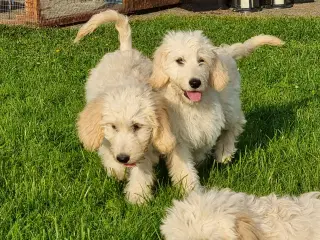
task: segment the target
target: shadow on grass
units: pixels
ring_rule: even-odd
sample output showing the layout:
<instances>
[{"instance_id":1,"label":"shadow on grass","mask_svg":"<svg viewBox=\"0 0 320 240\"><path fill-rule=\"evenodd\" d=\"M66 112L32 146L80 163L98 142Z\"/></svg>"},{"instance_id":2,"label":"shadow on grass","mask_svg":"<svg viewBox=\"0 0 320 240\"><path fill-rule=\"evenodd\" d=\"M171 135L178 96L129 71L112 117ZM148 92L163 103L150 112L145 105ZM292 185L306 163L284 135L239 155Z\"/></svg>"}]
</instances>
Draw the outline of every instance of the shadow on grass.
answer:
<instances>
[{"instance_id":1,"label":"shadow on grass","mask_svg":"<svg viewBox=\"0 0 320 240\"><path fill-rule=\"evenodd\" d=\"M312 99L307 98L300 101L296 101L285 105L270 105L256 108L249 112L245 113L247 122L244 131L241 136L237 145L238 150L235 155L233 162L237 161L239 158L239 154L246 152L247 153L254 152L258 148L266 148L271 140L279 137L285 133L289 133L294 129L296 121L296 115L297 109L307 105L307 103ZM201 181L202 184L206 182L213 167L220 169L224 169L228 165L217 163L211 160L214 157L211 157L198 168Z\"/></svg>"},{"instance_id":2,"label":"shadow on grass","mask_svg":"<svg viewBox=\"0 0 320 240\"><path fill-rule=\"evenodd\" d=\"M156 167L156 171L155 169L156 175L156 189L160 186L167 186L171 184L171 180L170 179L168 170L166 164L166 159L162 157L161 156L159 163Z\"/></svg>"},{"instance_id":3,"label":"shadow on grass","mask_svg":"<svg viewBox=\"0 0 320 240\"><path fill-rule=\"evenodd\" d=\"M237 145L238 149L238 152L247 151L255 151L257 147L266 148L271 139L277 138L281 135L285 133L290 133L294 129L296 121L296 115L297 109L307 105L310 99L307 98L300 101L291 102L287 104L283 105L273 105L263 106L255 109L246 113L245 113L247 121L244 132L242 134Z\"/></svg>"}]
</instances>

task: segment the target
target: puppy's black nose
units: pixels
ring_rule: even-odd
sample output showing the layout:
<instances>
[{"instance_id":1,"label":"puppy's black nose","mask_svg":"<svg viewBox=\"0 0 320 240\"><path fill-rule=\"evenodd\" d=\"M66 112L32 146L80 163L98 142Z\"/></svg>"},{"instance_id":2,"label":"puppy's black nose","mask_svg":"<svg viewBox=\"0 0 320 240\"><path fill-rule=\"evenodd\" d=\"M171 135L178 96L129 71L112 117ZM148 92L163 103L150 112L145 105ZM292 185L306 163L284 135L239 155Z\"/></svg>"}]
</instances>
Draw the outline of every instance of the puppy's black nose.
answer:
<instances>
[{"instance_id":1,"label":"puppy's black nose","mask_svg":"<svg viewBox=\"0 0 320 240\"><path fill-rule=\"evenodd\" d=\"M193 78L189 81L189 85L194 89L196 89L200 87L201 83L201 81L199 79Z\"/></svg>"},{"instance_id":2,"label":"puppy's black nose","mask_svg":"<svg viewBox=\"0 0 320 240\"><path fill-rule=\"evenodd\" d=\"M127 163L130 159L130 156L126 154L120 154L116 156L116 158L119 162L123 163Z\"/></svg>"}]
</instances>

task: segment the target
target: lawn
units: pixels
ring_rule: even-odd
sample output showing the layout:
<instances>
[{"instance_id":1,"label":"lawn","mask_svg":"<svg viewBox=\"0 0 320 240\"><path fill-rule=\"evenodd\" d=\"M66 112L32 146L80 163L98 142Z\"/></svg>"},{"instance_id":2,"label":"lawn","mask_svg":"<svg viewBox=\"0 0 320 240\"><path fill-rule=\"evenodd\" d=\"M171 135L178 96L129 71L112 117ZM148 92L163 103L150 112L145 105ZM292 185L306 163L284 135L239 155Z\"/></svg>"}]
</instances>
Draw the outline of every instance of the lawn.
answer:
<instances>
[{"instance_id":1,"label":"lawn","mask_svg":"<svg viewBox=\"0 0 320 240\"><path fill-rule=\"evenodd\" d=\"M100 28L78 45L73 45L72 40L76 34L76 29L34 29L0 26L0 208L0 239L161 239L159 227L166 208L179 193L172 188L163 164L157 168L157 184L154 200L141 208L127 203L122 192L124 185L106 176L96 153L90 153L84 150L76 136L75 121L84 104L84 84L89 71L106 52L115 50L118 46L117 33L112 24ZM201 181L205 186L229 187L237 191L244 191L260 195L275 192L279 194L298 194L308 191L320 190L320 120L320 19L273 18L269 19L200 16L192 17L163 16L150 20L137 20L132 22L134 46L150 57L168 29L201 29L216 44L243 41L257 34L273 34L287 42L283 48L265 47L259 49L249 57L238 62L242 77L242 95L243 107L248 121L245 131L239 140L239 149L232 164L226 165L212 164L212 160L200 169Z\"/></svg>"}]
</instances>

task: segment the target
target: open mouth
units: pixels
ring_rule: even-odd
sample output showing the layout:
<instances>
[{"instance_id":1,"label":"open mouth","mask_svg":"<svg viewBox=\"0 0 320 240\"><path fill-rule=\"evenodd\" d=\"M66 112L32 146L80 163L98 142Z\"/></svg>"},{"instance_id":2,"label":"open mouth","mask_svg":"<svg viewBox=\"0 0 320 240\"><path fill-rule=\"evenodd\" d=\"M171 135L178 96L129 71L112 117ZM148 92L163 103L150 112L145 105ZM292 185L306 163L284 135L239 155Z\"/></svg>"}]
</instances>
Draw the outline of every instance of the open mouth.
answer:
<instances>
[{"instance_id":1,"label":"open mouth","mask_svg":"<svg viewBox=\"0 0 320 240\"><path fill-rule=\"evenodd\" d=\"M197 102L201 101L202 96L202 92L194 91L184 91L184 96L188 98L189 100L193 102Z\"/></svg>"},{"instance_id":2,"label":"open mouth","mask_svg":"<svg viewBox=\"0 0 320 240\"><path fill-rule=\"evenodd\" d=\"M137 166L136 165L136 163L131 163L133 164L124 164L124 166L129 168Z\"/></svg>"}]
</instances>

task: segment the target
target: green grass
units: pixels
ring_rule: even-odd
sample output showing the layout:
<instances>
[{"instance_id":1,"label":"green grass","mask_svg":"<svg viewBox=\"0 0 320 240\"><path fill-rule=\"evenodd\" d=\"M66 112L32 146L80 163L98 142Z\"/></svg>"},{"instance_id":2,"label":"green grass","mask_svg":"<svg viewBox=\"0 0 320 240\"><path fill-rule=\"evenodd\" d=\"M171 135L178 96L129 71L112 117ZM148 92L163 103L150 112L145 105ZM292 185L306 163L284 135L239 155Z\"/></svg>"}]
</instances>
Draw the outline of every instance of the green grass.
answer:
<instances>
[{"instance_id":1,"label":"green grass","mask_svg":"<svg viewBox=\"0 0 320 240\"><path fill-rule=\"evenodd\" d=\"M86 152L79 143L75 129L75 118L84 105L84 84L89 71L106 52L115 50L118 46L117 34L112 24L99 29L77 46L71 43L77 30L65 29L32 29L0 26L0 239L160 239L159 225L165 209L178 194L171 186L164 167L157 167L158 182L155 192L155 200L142 207L132 206L126 202L122 193L124 185L107 177L102 168L97 154ZM244 191L260 195L275 192L279 194L298 194L308 191L320 190L320 70L319 66L320 46L320 19L307 19L281 18L267 19L200 16L187 18L183 17L166 16L146 21L134 21L132 25L134 46L150 57L168 29L200 29L217 44L243 41L257 34L274 34L287 42L283 48L263 47L238 63L243 78L242 87L243 106L248 122L239 142L239 149L233 164L225 166L209 163L200 169L201 181L206 186L229 187L237 191Z\"/></svg>"}]
</instances>

